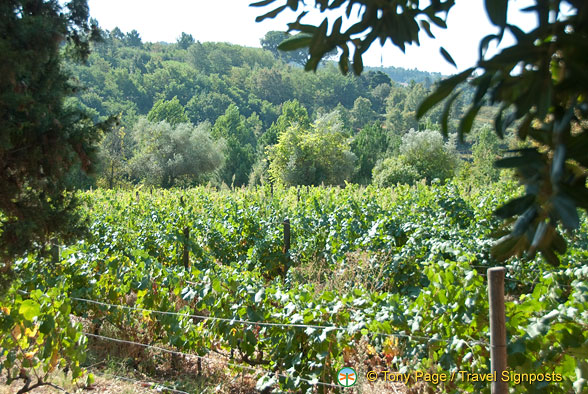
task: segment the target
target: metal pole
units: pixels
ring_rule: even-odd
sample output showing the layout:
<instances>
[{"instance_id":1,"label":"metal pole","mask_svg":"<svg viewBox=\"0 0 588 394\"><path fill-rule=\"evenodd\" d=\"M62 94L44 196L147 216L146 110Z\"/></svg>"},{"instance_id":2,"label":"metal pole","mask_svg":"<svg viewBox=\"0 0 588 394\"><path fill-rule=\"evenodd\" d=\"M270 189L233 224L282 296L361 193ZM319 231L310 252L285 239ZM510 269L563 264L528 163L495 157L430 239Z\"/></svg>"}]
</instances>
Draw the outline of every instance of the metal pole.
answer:
<instances>
[{"instance_id":1,"label":"metal pole","mask_svg":"<svg viewBox=\"0 0 588 394\"><path fill-rule=\"evenodd\" d=\"M493 377L491 388L491 394L508 394L508 382L502 379L502 372L507 370L506 331L505 320L504 285L504 280L506 269L503 267L495 267L487 270L488 282L489 308L490 332L491 336L490 340L491 370Z\"/></svg>"}]
</instances>

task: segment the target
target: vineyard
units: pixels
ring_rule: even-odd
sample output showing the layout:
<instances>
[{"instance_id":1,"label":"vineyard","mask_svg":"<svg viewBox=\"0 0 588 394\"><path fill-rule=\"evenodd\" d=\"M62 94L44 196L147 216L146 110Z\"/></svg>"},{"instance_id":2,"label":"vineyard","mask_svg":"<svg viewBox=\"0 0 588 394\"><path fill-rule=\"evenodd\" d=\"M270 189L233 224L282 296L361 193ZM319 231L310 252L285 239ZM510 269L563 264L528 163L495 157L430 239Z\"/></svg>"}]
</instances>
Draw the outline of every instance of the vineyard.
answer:
<instances>
[{"instance_id":1,"label":"vineyard","mask_svg":"<svg viewBox=\"0 0 588 394\"><path fill-rule=\"evenodd\" d=\"M80 211L90 225L82 241L50 250L34 251L14 264L20 279L11 287L12 304L1 307L0 318L2 373L31 385L56 370L67 370L80 385L93 383L92 370L86 361L88 347L102 341L135 344L137 361L147 348L153 348L176 364L191 356L204 364L210 355L226 360L229 375L244 371L256 379L256 390L296 392L354 392L337 386L337 372L346 365L355 368L361 381L368 370L486 373L489 369L489 331L486 269L499 264L489 254L495 238L504 230L492 211L518 193L515 183L501 183L477 191L456 181L445 184L402 186L386 189L348 185L344 188L271 188L220 190L203 187L186 190L97 191L81 193ZM514 373L559 374L562 381L529 381L509 385L515 392L586 392L588 386L588 223L584 215L580 231L566 235L569 247L557 269L539 257L529 260L514 257L505 263L508 366ZM489 383L458 379L429 386L439 392L489 392ZM284 250L284 222L287 218L291 234L290 249Z\"/></svg>"}]
</instances>

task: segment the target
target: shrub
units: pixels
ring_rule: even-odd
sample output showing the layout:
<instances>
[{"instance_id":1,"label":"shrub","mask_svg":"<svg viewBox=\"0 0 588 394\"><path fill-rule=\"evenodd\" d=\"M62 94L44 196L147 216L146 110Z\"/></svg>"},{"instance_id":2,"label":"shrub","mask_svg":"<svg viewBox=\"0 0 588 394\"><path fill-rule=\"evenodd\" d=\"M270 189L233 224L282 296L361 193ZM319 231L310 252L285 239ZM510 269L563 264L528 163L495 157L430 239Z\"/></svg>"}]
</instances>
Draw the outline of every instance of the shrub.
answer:
<instances>
[{"instance_id":1,"label":"shrub","mask_svg":"<svg viewBox=\"0 0 588 394\"><path fill-rule=\"evenodd\" d=\"M415 184L421 177L416 169L404 161L402 157L391 157L377 163L373 171L373 183L380 187L386 187L393 186L399 183L402 184Z\"/></svg>"},{"instance_id":2,"label":"shrub","mask_svg":"<svg viewBox=\"0 0 588 394\"><path fill-rule=\"evenodd\" d=\"M411 129L408 133L403 136L400 148L400 152L404 162L416 170L421 179L426 179L429 184L433 179L438 178L443 181L454 176L458 161L457 155L454 144L451 140L445 143L440 133L434 130L416 131Z\"/></svg>"}]
</instances>

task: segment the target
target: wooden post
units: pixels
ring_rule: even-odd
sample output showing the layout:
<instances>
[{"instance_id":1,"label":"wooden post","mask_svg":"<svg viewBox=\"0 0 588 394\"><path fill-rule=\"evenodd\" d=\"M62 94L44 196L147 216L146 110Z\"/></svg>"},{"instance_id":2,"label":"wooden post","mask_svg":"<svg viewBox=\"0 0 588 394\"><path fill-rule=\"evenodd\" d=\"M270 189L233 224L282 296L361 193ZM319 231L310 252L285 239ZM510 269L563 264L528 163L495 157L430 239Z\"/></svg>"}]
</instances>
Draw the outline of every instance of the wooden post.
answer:
<instances>
[{"instance_id":1,"label":"wooden post","mask_svg":"<svg viewBox=\"0 0 588 394\"><path fill-rule=\"evenodd\" d=\"M291 236L290 227L290 223L289 219L286 218L283 222L283 229L284 243L284 247L283 251L286 257L286 261L289 262L289 255Z\"/></svg>"},{"instance_id":2,"label":"wooden post","mask_svg":"<svg viewBox=\"0 0 588 394\"><path fill-rule=\"evenodd\" d=\"M185 227L183 232L184 236L183 262L184 266L187 270L189 267L189 251L188 247L189 241L189 227Z\"/></svg>"},{"instance_id":3,"label":"wooden post","mask_svg":"<svg viewBox=\"0 0 588 394\"><path fill-rule=\"evenodd\" d=\"M139 191L136 191L136 202L138 203L140 200Z\"/></svg>"},{"instance_id":4,"label":"wooden post","mask_svg":"<svg viewBox=\"0 0 588 394\"><path fill-rule=\"evenodd\" d=\"M57 239L53 238L51 241L51 250L50 248L51 264L54 266L58 264L60 259L60 251Z\"/></svg>"},{"instance_id":5,"label":"wooden post","mask_svg":"<svg viewBox=\"0 0 588 394\"><path fill-rule=\"evenodd\" d=\"M507 370L506 332L505 319L504 285L505 267L494 267L487 270L488 282L489 307L490 329L490 342L491 370L494 378L492 382L491 389L491 394L508 394L508 382L502 380L502 372Z\"/></svg>"}]
</instances>

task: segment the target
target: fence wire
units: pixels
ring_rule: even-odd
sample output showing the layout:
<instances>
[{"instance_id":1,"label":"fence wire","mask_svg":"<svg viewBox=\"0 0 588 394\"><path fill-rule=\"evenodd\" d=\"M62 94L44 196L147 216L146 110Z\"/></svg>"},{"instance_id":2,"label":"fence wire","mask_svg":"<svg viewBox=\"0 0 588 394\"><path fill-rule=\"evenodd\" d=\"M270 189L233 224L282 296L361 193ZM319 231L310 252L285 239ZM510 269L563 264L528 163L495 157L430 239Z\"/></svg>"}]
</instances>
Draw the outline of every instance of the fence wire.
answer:
<instances>
[{"instance_id":1,"label":"fence wire","mask_svg":"<svg viewBox=\"0 0 588 394\"><path fill-rule=\"evenodd\" d=\"M71 300L104 306L110 308L115 308L157 314L192 318L204 321L208 320L217 321L255 326L276 327L301 328L308 329L351 332L350 328L336 326L316 325L309 325L293 323L279 323L259 321L258 322L239 319L224 318L184 313L165 311L154 310L142 308L133 307L125 305L118 305L76 297L71 297ZM397 338L403 338L431 342L444 342L459 341L471 345L475 345L490 346L487 342L477 340L449 339L411 335L401 332L392 333L368 332L368 334L379 336Z\"/></svg>"},{"instance_id":2,"label":"fence wire","mask_svg":"<svg viewBox=\"0 0 588 394\"><path fill-rule=\"evenodd\" d=\"M138 346L155 350L160 352L164 352L169 354L181 356L192 357L202 360L209 361L206 357L163 348L158 346L150 345L132 341L119 339L91 333L82 332L83 335L102 340ZM340 388L341 386L335 384L322 382L315 380L307 379L299 377L294 377L279 373L272 373L273 375L282 377L288 379L303 381L311 385L320 385L329 387ZM227 362L225 363L232 367L241 369L256 373L268 373L253 367Z\"/></svg>"}]
</instances>

